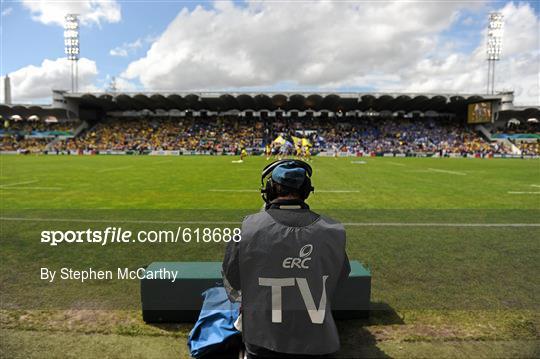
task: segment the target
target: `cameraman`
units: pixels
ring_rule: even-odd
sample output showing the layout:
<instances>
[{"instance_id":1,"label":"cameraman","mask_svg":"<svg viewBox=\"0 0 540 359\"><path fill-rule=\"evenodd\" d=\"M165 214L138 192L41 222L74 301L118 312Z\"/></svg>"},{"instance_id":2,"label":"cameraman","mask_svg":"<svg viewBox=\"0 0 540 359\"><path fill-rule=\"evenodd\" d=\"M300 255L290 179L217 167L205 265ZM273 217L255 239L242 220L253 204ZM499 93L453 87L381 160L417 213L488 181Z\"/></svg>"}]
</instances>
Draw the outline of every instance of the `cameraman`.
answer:
<instances>
[{"instance_id":1,"label":"cameraman","mask_svg":"<svg viewBox=\"0 0 540 359\"><path fill-rule=\"evenodd\" d=\"M331 303L338 282L348 276L350 268L345 249L345 230L340 223L311 211L305 201L313 190L311 183L312 169L306 162L295 160L281 160L266 166L262 173L261 182L265 187L261 190L266 204L265 211L245 217L242 226L242 240L237 243L232 242L228 245L223 263L224 283L231 300L242 301L241 328L248 358L288 358L324 356L336 352L340 346L338 334L331 311Z\"/></svg>"}]
</instances>

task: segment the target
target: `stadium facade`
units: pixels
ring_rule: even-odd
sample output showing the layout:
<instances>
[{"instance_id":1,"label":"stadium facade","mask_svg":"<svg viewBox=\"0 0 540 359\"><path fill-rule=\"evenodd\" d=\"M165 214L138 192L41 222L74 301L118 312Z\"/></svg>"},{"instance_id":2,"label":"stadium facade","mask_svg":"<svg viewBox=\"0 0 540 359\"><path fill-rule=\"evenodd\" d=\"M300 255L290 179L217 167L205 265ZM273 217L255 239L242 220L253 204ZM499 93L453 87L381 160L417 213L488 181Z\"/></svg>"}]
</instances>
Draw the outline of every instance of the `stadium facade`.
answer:
<instances>
[{"instance_id":1,"label":"stadium facade","mask_svg":"<svg viewBox=\"0 0 540 359\"><path fill-rule=\"evenodd\" d=\"M53 91L51 105L42 106L17 104L0 104L0 115L5 125L0 131L3 153L54 152L61 153L74 151L84 153L150 153L166 151L187 154L237 153L243 146L253 153L260 153L267 144L275 146L278 139L291 147L285 153L294 152L294 147L312 147L318 153L376 154L411 155L441 153L451 153L455 155L540 155L540 133L538 126L540 106L513 106L513 92L493 94L340 92L149 92L127 93L78 93L63 91Z\"/></svg>"},{"instance_id":2,"label":"stadium facade","mask_svg":"<svg viewBox=\"0 0 540 359\"><path fill-rule=\"evenodd\" d=\"M308 114L314 116L337 115L374 115L384 112L456 116L462 118L467 116L467 105L482 102L491 102L493 111L492 121L515 119L522 121L531 118L540 118L540 106L514 106L512 92L489 95L482 94L408 93L350 92L345 93L291 92L214 92L104 93L73 93L54 90L51 105L0 104L0 115L4 118L19 116L24 119L33 116L42 117L53 116L59 119L79 119L83 121L96 121L108 115L115 116L143 114L147 116L185 116L186 112L195 117L210 114L234 114L260 116L272 116L279 114L286 116L302 116Z\"/></svg>"}]
</instances>

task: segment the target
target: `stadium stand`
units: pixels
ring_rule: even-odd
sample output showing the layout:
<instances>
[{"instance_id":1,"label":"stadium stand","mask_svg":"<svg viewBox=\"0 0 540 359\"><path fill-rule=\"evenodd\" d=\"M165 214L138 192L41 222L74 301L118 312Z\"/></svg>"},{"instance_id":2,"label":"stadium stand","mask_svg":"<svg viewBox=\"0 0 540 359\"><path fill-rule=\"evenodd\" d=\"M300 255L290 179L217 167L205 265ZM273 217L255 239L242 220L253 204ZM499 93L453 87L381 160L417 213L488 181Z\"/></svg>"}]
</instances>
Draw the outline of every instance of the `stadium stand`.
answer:
<instances>
[{"instance_id":1,"label":"stadium stand","mask_svg":"<svg viewBox=\"0 0 540 359\"><path fill-rule=\"evenodd\" d=\"M42 153L45 149L50 140L45 138L28 138L13 136L2 136L1 149L4 151L17 151L21 153Z\"/></svg>"},{"instance_id":2,"label":"stadium stand","mask_svg":"<svg viewBox=\"0 0 540 359\"><path fill-rule=\"evenodd\" d=\"M445 156L540 155L540 131L537 118L540 114L540 109L535 107L517 107L512 105L512 94L486 95L418 94L265 94L182 93L160 94L74 94L53 90L53 104L49 106L0 105L0 114L5 122L0 132L2 139L0 150L4 152L29 153L149 153L173 151L177 154L237 154L244 148L251 154L261 154L269 144L275 152L294 154L299 140L312 154L333 155L343 154L354 155ZM490 100L496 114L473 122L467 109L478 103L486 104ZM61 121L35 121L59 116ZM69 119L79 119L80 123Z\"/></svg>"},{"instance_id":3,"label":"stadium stand","mask_svg":"<svg viewBox=\"0 0 540 359\"><path fill-rule=\"evenodd\" d=\"M289 138L293 136L307 138L311 144L314 153L329 151L360 153L367 155L388 153L412 155L420 153L471 154L505 153L509 152L502 146L489 142L467 126L431 119L416 120L368 118L342 118L338 123L333 119L279 119L270 123L258 119L215 117L206 118L162 119L117 119L110 118L97 123L78 137L68 137L56 142L53 147L55 151L62 152L94 151L96 153L107 151L132 151L142 153L146 151L177 150L214 154L233 153L244 147L253 152L260 153L266 144L278 137ZM3 141L3 149L28 149L32 152L45 149L46 141L32 141L22 138ZM532 152L535 147L526 147Z\"/></svg>"},{"instance_id":4,"label":"stadium stand","mask_svg":"<svg viewBox=\"0 0 540 359\"><path fill-rule=\"evenodd\" d=\"M97 124L86 132L79 138L67 139L56 146L60 150L85 150L104 151L108 150L125 151L180 150L219 153L224 152L236 152L238 147L260 148L263 144L262 122L251 123L245 120L235 120L224 118L210 118L174 120L170 119L131 119L108 119Z\"/></svg>"},{"instance_id":5,"label":"stadium stand","mask_svg":"<svg viewBox=\"0 0 540 359\"><path fill-rule=\"evenodd\" d=\"M243 147L254 153L262 153L264 146L278 137L287 138L294 136L309 139L313 153L328 152L346 152L367 155L377 155L386 153L411 155L428 153L451 154L482 154L509 153L509 149L499 143L489 141L469 126L439 119L424 118L420 119L364 117L326 118L283 118L268 122L257 118L213 116L215 117L173 119L169 118L154 119L144 118L107 118L96 123L77 137L71 136L74 124L64 123L43 124L19 122L3 131L2 150L34 153L49 150L60 153L75 153L83 151L103 152L108 151L130 151L137 152L177 150L211 154L236 153ZM537 141L516 144L527 154L540 154L539 145ZM537 126L512 127L511 134L525 130L534 134L539 132ZM502 131L495 134L502 135Z\"/></svg>"},{"instance_id":6,"label":"stadium stand","mask_svg":"<svg viewBox=\"0 0 540 359\"><path fill-rule=\"evenodd\" d=\"M81 122L71 121L64 121L58 122L57 120L51 121L29 120L17 119L15 120L5 120L1 129L0 127L1 147L1 151L17 151L23 153L37 153L44 152L50 143L59 139L73 137L75 132L75 128L79 126Z\"/></svg>"},{"instance_id":7,"label":"stadium stand","mask_svg":"<svg viewBox=\"0 0 540 359\"><path fill-rule=\"evenodd\" d=\"M538 141L532 143L528 142L523 142L519 144L519 148L522 152L523 155L540 155L540 140L536 140Z\"/></svg>"},{"instance_id":8,"label":"stadium stand","mask_svg":"<svg viewBox=\"0 0 540 359\"><path fill-rule=\"evenodd\" d=\"M521 121L509 120L505 127L494 128L492 139L506 140L518 148L522 155L526 156L529 155L536 156L540 155L540 125L538 120L534 119L531 121Z\"/></svg>"}]
</instances>

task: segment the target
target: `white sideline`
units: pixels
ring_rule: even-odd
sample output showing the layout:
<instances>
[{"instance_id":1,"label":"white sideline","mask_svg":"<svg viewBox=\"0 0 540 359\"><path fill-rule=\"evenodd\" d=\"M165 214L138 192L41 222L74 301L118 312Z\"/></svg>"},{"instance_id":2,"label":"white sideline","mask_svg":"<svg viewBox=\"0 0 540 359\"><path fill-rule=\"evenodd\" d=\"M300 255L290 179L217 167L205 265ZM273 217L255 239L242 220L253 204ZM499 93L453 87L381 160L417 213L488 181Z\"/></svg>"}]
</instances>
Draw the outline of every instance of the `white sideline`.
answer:
<instances>
[{"instance_id":1,"label":"white sideline","mask_svg":"<svg viewBox=\"0 0 540 359\"><path fill-rule=\"evenodd\" d=\"M15 186L23 185L28 184L36 183L40 181L37 180L31 180L33 181L16 182L18 183L4 184L0 185L0 188Z\"/></svg>"},{"instance_id":2,"label":"white sideline","mask_svg":"<svg viewBox=\"0 0 540 359\"><path fill-rule=\"evenodd\" d=\"M60 187L55 187L35 186L31 186L21 187L21 185L31 184L39 182L38 180L30 180L32 181L28 181L13 183L0 185L0 190L60 190L64 189Z\"/></svg>"},{"instance_id":3,"label":"white sideline","mask_svg":"<svg viewBox=\"0 0 540 359\"><path fill-rule=\"evenodd\" d=\"M0 220L7 221L24 221L47 222L70 222L93 223L101 222L106 223L124 223L163 224L206 224L211 225L221 224L225 225L230 224L241 224L237 221L168 221L146 220L104 219L87 219L65 218L37 218L15 217L0 217ZM442 223L388 222L344 222L343 225L348 226L356 226L397 227L410 227L414 226L423 227L540 227L540 223Z\"/></svg>"},{"instance_id":4,"label":"white sideline","mask_svg":"<svg viewBox=\"0 0 540 359\"><path fill-rule=\"evenodd\" d=\"M11 187L13 186L6 187L1 187L0 185L0 190L61 190L64 188L60 187Z\"/></svg>"},{"instance_id":5,"label":"white sideline","mask_svg":"<svg viewBox=\"0 0 540 359\"><path fill-rule=\"evenodd\" d=\"M258 190L252 189L210 189L207 191L212 192L259 192Z\"/></svg>"},{"instance_id":6,"label":"white sideline","mask_svg":"<svg viewBox=\"0 0 540 359\"><path fill-rule=\"evenodd\" d=\"M386 227L384 226L393 227L410 227L414 226L423 227L540 227L540 223L421 223L393 222L348 222L350 223L344 222L346 223L341 223L345 226L377 226Z\"/></svg>"},{"instance_id":7,"label":"white sideline","mask_svg":"<svg viewBox=\"0 0 540 359\"><path fill-rule=\"evenodd\" d=\"M259 190L251 189L210 189L207 191L212 192L259 192ZM317 190L316 188L315 193L360 193L360 191L358 190Z\"/></svg>"},{"instance_id":8,"label":"white sideline","mask_svg":"<svg viewBox=\"0 0 540 359\"><path fill-rule=\"evenodd\" d=\"M358 190L316 190L315 188L315 193L319 192L328 193L360 193L360 191Z\"/></svg>"},{"instance_id":9,"label":"white sideline","mask_svg":"<svg viewBox=\"0 0 540 359\"><path fill-rule=\"evenodd\" d=\"M468 174L462 172L454 171L444 170L440 169L428 168L429 171L434 172L450 174L459 175L463 176Z\"/></svg>"},{"instance_id":10,"label":"white sideline","mask_svg":"<svg viewBox=\"0 0 540 359\"><path fill-rule=\"evenodd\" d=\"M101 169L95 172L99 173L103 173L106 172L117 171L127 169L133 167L132 165L128 166L116 167L110 168Z\"/></svg>"},{"instance_id":11,"label":"white sideline","mask_svg":"<svg viewBox=\"0 0 540 359\"><path fill-rule=\"evenodd\" d=\"M238 224L241 222L235 221L170 221L148 220L133 220L117 219L119 220L111 219L89 219L67 218L37 218L15 217L0 217L0 220L9 221L24 221L47 222L70 222L93 223L128 223L159 224Z\"/></svg>"},{"instance_id":12,"label":"white sideline","mask_svg":"<svg viewBox=\"0 0 540 359\"><path fill-rule=\"evenodd\" d=\"M508 194L540 194L540 191L509 191Z\"/></svg>"}]
</instances>

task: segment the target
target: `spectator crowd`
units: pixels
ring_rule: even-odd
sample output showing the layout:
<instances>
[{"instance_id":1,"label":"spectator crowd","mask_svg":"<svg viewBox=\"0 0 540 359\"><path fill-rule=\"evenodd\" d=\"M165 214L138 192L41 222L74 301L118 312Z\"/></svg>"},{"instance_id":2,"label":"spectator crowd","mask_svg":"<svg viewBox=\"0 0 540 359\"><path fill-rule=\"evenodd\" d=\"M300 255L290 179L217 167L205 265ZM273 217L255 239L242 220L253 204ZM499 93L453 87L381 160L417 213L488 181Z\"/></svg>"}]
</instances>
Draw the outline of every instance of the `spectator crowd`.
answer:
<instances>
[{"instance_id":1,"label":"spectator crowd","mask_svg":"<svg viewBox=\"0 0 540 359\"><path fill-rule=\"evenodd\" d=\"M142 153L150 151L175 150L214 154L227 153L237 153L244 148L255 153L260 152L277 137L288 138L295 137L308 138L312 152L343 152L371 154L387 153L402 154L437 153L441 155L452 154L482 154L509 153L509 148L500 143L489 142L465 124L439 118L383 118L379 117L343 118L269 118L225 117L218 116L197 118L108 118L94 124L76 137L64 137L60 139L35 138L4 132L1 150L35 152L52 151L73 153L84 151L98 152L109 151L130 151ZM67 124L41 124L18 122L9 130L30 131L34 130L48 131L69 129ZM540 154L540 143L515 144L526 154ZM538 131L538 127L528 126L527 131ZM511 128L516 131L522 128Z\"/></svg>"}]
</instances>

